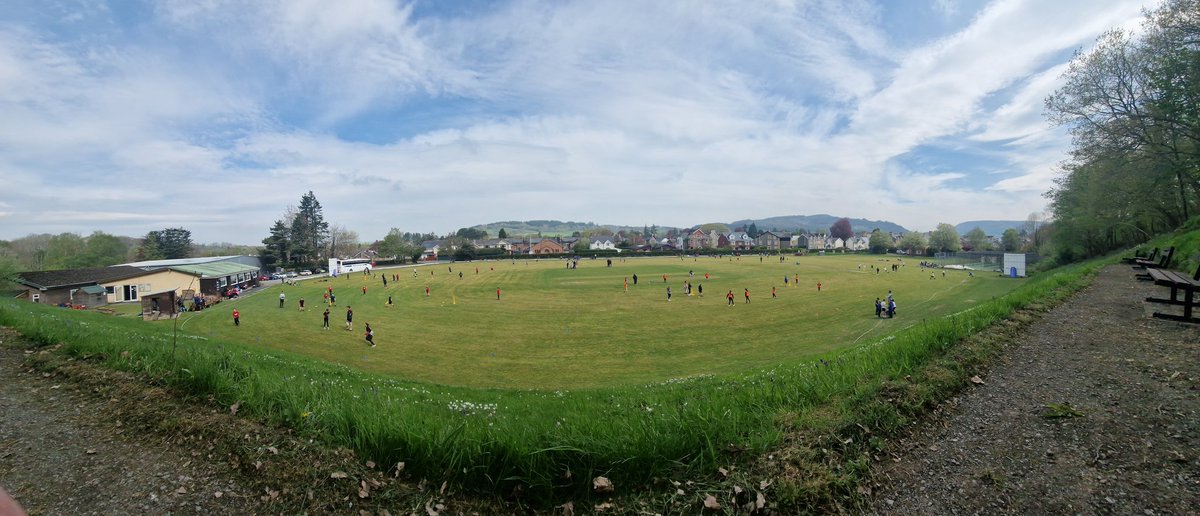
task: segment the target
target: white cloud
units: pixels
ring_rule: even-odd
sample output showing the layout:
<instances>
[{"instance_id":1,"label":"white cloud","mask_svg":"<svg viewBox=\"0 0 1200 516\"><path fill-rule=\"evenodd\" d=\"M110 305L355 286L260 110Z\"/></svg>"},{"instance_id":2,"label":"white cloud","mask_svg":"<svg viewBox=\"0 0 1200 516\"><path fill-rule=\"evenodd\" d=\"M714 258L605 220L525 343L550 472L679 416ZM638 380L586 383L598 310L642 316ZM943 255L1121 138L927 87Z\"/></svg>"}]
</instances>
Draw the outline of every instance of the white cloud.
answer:
<instances>
[{"instance_id":1,"label":"white cloud","mask_svg":"<svg viewBox=\"0 0 1200 516\"><path fill-rule=\"evenodd\" d=\"M235 2L231 0L177 1L156 4L155 15L132 22L100 15L87 38L16 22L0 26L0 168L5 236L70 225L68 214L88 205L99 215L75 221L81 232L117 227L136 235L174 223L192 228L197 239L257 243L284 208L312 189L332 220L371 240L391 227L438 232L498 219L557 218L611 223L676 225L793 213L830 213L888 219L917 228L955 219L1021 217L1043 202L1040 196L1066 143L1065 135L1040 123L1040 98L1052 91L1066 51L1088 43L1103 29L1137 19L1137 7L1121 1L1093 5L997 0L952 36L900 53L883 30L879 4L862 1L761 1L736 3L519 1L465 7L440 3L414 7L388 0ZM994 180L982 181L961 169L931 173L899 167L897 158L936 141L939 151L990 146L978 154L997 170ZM52 201L73 208L52 214Z\"/></svg>"}]
</instances>

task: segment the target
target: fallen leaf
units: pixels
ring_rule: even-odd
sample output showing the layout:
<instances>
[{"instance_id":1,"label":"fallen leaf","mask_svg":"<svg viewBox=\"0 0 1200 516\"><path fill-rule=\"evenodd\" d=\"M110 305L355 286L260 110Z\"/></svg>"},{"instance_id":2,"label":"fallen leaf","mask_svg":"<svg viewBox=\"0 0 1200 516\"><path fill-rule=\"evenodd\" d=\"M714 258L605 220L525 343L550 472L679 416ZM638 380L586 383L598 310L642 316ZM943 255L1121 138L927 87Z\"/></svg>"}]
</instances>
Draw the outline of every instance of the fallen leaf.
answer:
<instances>
[{"instance_id":1,"label":"fallen leaf","mask_svg":"<svg viewBox=\"0 0 1200 516\"><path fill-rule=\"evenodd\" d=\"M594 478L593 483L595 491L601 493L613 492L615 490L613 485L610 480L603 476L598 476Z\"/></svg>"},{"instance_id":2,"label":"fallen leaf","mask_svg":"<svg viewBox=\"0 0 1200 516\"><path fill-rule=\"evenodd\" d=\"M719 510L721 506L717 499L712 495L710 494L705 496L704 503L705 508L712 510Z\"/></svg>"},{"instance_id":3,"label":"fallen leaf","mask_svg":"<svg viewBox=\"0 0 1200 516\"><path fill-rule=\"evenodd\" d=\"M84 452L89 455L95 454L98 452L94 449L88 449Z\"/></svg>"},{"instance_id":4,"label":"fallen leaf","mask_svg":"<svg viewBox=\"0 0 1200 516\"><path fill-rule=\"evenodd\" d=\"M332 473L331 472L330 478L337 479L341 479L348 478L348 475L345 473L340 471L336 471Z\"/></svg>"},{"instance_id":5,"label":"fallen leaf","mask_svg":"<svg viewBox=\"0 0 1200 516\"><path fill-rule=\"evenodd\" d=\"M439 494L445 494L448 485L448 481L444 481L440 487L439 492Z\"/></svg>"},{"instance_id":6,"label":"fallen leaf","mask_svg":"<svg viewBox=\"0 0 1200 516\"><path fill-rule=\"evenodd\" d=\"M273 454L278 454L279 452L280 451L276 448L272 446L273 447L268 447L267 450L271 452Z\"/></svg>"},{"instance_id":7,"label":"fallen leaf","mask_svg":"<svg viewBox=\"0 0 1200 516\"><path fill-rule=\"evenodd\" d=\"M759 486L761 490L765 490L771 485L771 481L765 480L764 480L760 482Z\"/></svg>"},{"instance_id":8,"label":"fallen leaf","mask_svg":"<svg viewBox=\"0 0 1200 516\"><path fill-rule=\"evenodd\" d=\"M599 513L612 508L614 506L610 503L607 502L594 506L594 512Z\"/></svg>"},{"instance_id":9,"label":"fallen leaf","mask_svg":"<svg viewBox=\"0 0 1200 516\"><path fill-rule=\"evenodd\" d=\"M231 415L236 415L239 409L240 405L240 401L231 405L229 408Z\"/></svg>"},{"instance_id":10,"label":"fallen leaf","mask_svg":"<svg viewBox=\"0 0 1200 516\"><path fill-rule=\"evenodd\" d=\"M682 496L686 495L686 493L685 491L681 489L677 489L676 494L680 496Z\"/></svg>"},{"instance_id":11,"label":"fallen leaf","mask_svg":"<svg viewBox=\"0 0 1200 516\"><path fill-rule=\"evenodd\" d=\"M262 468L262 462L260 461L256 461L254 465L255 465L255 469L258 470Z\"/></svg>"},{"instance_id":12,"label":"fallen leaf","mask_svg":"<svg viewBox=\"0 0 1200 516\"><path fill-rule=\"evenodd\" d=\"M213 494L215 498L220 498L223 496L223 492L219 491L217 491Z\"/></svg>"},{"instance_id":13,"label":"fallen leaf","mask_svg":"<svg viewBox=\"0 0 1200 516\"><path fill-rule=\"evenodd\" d=\"M740 495L744 490L740 486L736 485L734 485L734 491L735 495Z\"/></svg>"},{"instance_id":14,"label":"fallen leaf","mask_svg":"<svg viewBox=\"0 0 1200 516\"><path fill-rule=\"evenodd\" d=\"M760 492L756 492L756 498L755 507L760 510L764 508L766 504L766 500L764 495Z\"/></svg>"},{"instance_id":15,"label":"fallen leaf","mask_svg":"<svg viewBox=\"0 0 1200 516\"><path fill-rule=\"evenodd\" d=\"M426 514L429 516L438 516L440 512L436 511L432 506L431 508L430 502L426 502L425 508L426 510Z\"/></svg>"},{"instance_id":16,"label":"fallen leaf","mask_svg":"<svg viewBox=\"0 0 1200 516\"><path fill-rule=\"evenodd\" d=\"M729 471L725 468L723 467L719 467L718 470L719 474L723 477L728 477L728 475Z\"/></svg>"},{"instance_id":17,"label":"fallen leaf","mask_svg":"<svg viewBox=\"0 0 1200 516\"><path fill-rule=\"evenodd\" d=\"M569 501L557 507L563 510L562 511L564 516L574 516L575 513L573 503Z\"/></svg>"},{"instance_id":18,"label":"fallen leaf","mask_svg":"<svg viewBox=\"0 0 1200 516\"><path fill-rule=\"evenodd\" d=\"M371 469L374 469L376 465L373 461L368 460L367 462L366 460L366 466Z\"/></svg>"},{"instance_id":19,"label":"fallen leaf","mask_svg":"<svg viewBox=\"0 0 1200 516\"><path fill-rule=\"evenodd\" d=\"M975 384L981 385L985 383L978 375L976 375L969 378L969 381Z\"/></svg>"}]
</instances>

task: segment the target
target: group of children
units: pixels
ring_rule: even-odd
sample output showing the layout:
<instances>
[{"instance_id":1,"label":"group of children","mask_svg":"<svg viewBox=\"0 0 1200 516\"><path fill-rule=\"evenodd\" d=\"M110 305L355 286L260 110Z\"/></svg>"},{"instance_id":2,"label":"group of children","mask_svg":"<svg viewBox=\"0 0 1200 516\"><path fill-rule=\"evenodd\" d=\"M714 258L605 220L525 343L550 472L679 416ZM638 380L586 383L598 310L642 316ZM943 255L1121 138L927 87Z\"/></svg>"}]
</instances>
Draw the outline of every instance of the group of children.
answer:
<instances>
[{"instance_id":1,"label":"group of children","mask_svg":"<svg viewBox=\"0 0 1200 516\"><path fill-rule=\"evenodd\" d=\"M877 297L875 301L875 313L878 318L882 317L885 312L888 318L893 318L896 311L896 304L893 297L893 293L890 289L886 296L886 301L881 301L881 299Z\"/></svg>"}]
</instances>

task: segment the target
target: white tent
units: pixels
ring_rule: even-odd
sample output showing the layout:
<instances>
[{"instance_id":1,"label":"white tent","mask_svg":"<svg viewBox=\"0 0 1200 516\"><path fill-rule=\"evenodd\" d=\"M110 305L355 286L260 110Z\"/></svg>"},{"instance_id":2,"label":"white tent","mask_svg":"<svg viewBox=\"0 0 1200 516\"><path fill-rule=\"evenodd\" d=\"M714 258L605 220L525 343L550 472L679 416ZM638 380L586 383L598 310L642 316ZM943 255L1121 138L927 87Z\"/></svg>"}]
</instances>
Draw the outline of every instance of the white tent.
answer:
<instances>
[{"instance_id":1,"label":"white tent","mask_svg":"<svg viewBox=\"0 0 1200 516\"><path fill-rule=\"evenodd\" d=\"M1019 277L1026 277L1026 272L1025 267L1026 263L1025 258L1025 254L1019 253L1005 253L1003 256L1003 275L1014 278Z\"/></svg>"}]
</instances>

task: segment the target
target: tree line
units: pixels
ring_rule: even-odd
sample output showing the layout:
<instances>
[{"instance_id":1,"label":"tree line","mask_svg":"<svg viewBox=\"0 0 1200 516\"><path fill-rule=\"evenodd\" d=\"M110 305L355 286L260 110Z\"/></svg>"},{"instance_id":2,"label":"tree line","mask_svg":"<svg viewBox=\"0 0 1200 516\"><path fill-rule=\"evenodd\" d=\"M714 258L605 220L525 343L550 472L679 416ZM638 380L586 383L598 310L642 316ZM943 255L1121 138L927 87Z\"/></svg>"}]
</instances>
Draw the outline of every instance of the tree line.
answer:
<instances>
[{"instance_id":1,"label":"tree line","mask_svg":"<svg viewBox=\"0 0 1200 516\"><path fill-rule=\"evenodd\" d=\"M1072 261L1139 244L1158 234L1175 230L1197 214L1200 193L1200 0L1169 0L1156 9L1145 12L1140 32L1112 29L1100 36L1093 50L1076 54L1063 76L1064 84L1044 101L1048 120L1069 128L1073 144L1054 187L1046 194L1053 214L1053 246L1057 262Z\"/></svg>"}]
</instances>

